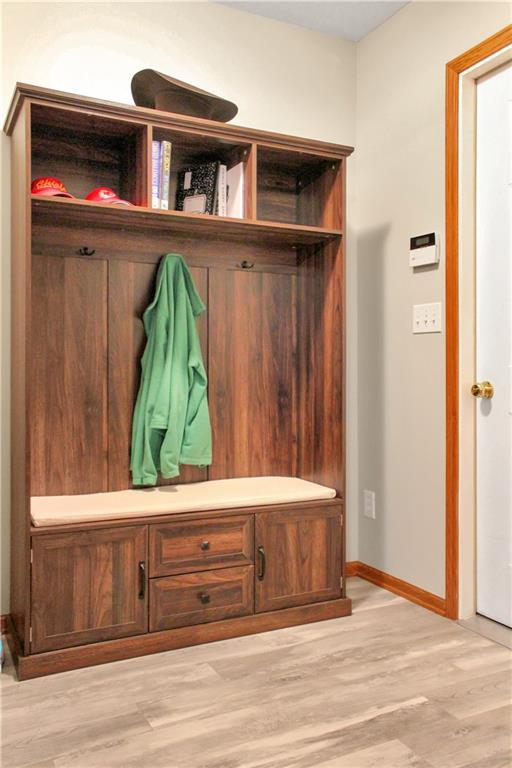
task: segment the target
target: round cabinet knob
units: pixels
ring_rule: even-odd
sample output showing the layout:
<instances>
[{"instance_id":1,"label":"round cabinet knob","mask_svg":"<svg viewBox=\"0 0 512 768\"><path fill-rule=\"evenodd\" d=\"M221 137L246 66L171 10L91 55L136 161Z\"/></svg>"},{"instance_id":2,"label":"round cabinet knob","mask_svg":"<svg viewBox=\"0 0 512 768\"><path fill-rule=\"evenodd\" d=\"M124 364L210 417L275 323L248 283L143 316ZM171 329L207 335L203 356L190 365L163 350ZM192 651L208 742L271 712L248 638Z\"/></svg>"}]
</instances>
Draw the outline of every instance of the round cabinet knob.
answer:
<instances>
[{"instance_id":1,"label":"round cabinet knob","mask_svg":"<svg viewBox=\"0 0 512 768\"><path fill-rule=\"evenodd\" d=\"M201 548L201 550L206 551L210 549L210 542L207 540L203 541L202 541L200 546Z\"/></svg>"},{"instance_id":2,"label":"round cabinet knob","mask_svg":"<svg viewBox=\"0 0 512 768\"><path fill-rule=\"evenodd\" d=\"M482 382L478 382L473 385L471 389L471 392L474 397L481 398L489 399L493 397L494 391L493 385L488 381L484 381Z\"/></svg>"},{"instance_id":3,"label":"round cabinet knob","mask_svg":"<svg viewBox=\"0 0 512 768\"><path fill-rule=\"evenodd\" d=\"M209 603L210 603L210 595L206 593L200 593L199 596L199 598L202 604L205 605Z\"/></svg>"}]
</instances>

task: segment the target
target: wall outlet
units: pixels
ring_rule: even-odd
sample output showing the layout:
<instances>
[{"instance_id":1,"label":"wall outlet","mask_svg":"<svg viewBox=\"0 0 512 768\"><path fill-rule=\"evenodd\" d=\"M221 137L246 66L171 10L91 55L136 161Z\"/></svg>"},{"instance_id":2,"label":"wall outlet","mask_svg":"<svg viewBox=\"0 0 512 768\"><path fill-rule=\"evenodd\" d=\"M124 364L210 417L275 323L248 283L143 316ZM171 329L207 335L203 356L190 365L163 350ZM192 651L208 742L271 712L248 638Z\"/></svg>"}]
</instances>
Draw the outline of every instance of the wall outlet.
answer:
<instances>
[{"instance_id":1,"label":"wall outlet","mask_svg":"<svg viewBox=\"0 0 512 768\"><path fill-rule=\"evenodd\" d=\"M375 492L368 490L363 490L363 513L365 517L372 519L376 519L375 508Z\"/></svg>"},{"instance_id":2,"label":"wall outlet","mask_svg":"<svg viewBox=\"0 0 512 768\"><path fill-rule=\"evenodd\" d=\"M426 333L436 333L442 331L442 306L440 302L437 303L419 304L413 306L413 334Z\"/></svg>"}]
</instances>

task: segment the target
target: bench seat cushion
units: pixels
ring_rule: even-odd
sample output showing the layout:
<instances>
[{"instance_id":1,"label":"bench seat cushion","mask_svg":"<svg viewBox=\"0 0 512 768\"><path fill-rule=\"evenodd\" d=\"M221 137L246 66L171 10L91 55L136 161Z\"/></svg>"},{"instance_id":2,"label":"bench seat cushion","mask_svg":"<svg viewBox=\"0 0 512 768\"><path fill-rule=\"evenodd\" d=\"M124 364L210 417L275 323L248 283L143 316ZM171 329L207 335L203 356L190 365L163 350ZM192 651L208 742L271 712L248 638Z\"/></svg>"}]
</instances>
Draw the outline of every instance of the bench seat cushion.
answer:
<instances>
[{"instance_id":1,"label":"bench seat cushion","mask_svg":"<svg viewBox=\"0 0 512 768\"><path fill-rule=\"evenodd\" d=\"M157 515L161 515L258 506L328 499L336 496L336 490L295 477L253 477L209 481L144 489L118 491L79 495L31 497L31 516L34 527Z\"/></svg>"}]
</instances>

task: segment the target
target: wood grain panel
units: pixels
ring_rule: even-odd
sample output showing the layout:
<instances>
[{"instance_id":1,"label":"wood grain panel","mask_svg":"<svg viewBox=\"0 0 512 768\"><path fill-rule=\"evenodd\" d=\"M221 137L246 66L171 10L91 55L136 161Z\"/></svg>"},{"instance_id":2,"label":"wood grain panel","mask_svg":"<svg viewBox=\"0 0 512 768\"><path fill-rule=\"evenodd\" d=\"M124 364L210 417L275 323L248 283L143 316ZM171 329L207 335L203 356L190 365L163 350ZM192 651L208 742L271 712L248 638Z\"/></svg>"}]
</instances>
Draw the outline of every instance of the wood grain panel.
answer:
<instances>
[{"instance_id":1,"label":"wood grain panel","mask_svg":"<svg viewBox=\"0 0 512 768\"><path fill-rule=\"evenodd\" d=\"M296 475L297 416L296 411L296 284L294 276L242 271L224 272L210 270L209 398L212 423L214 461L209 474L210 479L246 476L271 475Z\"/></svg>"},{"instance_id":2,"label":"wood grain panel","mask_svg":"<svg viewBox=\"0 0 512 768\"><path fill-rule=\"evenodd\" d=\"M298 283L298 336L301 341L298 351L299 385L298 462L298 474L302 477L336 489L341 497L344 492L345 436L344 413L344 269L343 245L333 245L303 251L300 260Z\"/></svg>"},{"instance_id":3,"label":"wood grain panel","mask_svg":"<svg viewBox=\"0 0 512 768\"><path fill-rule=\"evenodd\" d=\"M29 531L30 524L29 501L31 490L30 464L29 407L30 390L32 382L29 365L32 336L30 319L31 315L31 259L30 236L30 210L27 191L30 180L30 105L26 104L21 113L12 134L11 149L11 240L12 244L11 265L11 506L10 530L11 542L10 567L10 610L13 623L23 649L28 653L30 596Z\"/></svg>"},{"instance_id":4,"label":"wood grain panel","mask_svg":"<svg viewBox=\"0 0 512 768\"><path fill-rule=\"evenodd\" d=\"M261 238L258 244L247 240L242 234L236 243L233 235L224 237L201 231L196 235L175 233L173 226L167 234L164 229L152 231L150 236L143 230L128 230L114 222L96 221L96 225L89 225L80 217L71 222L56 221L54 216L50 217L50 208L40 217L42 207L37 200L33 213L33 251L38 254L65 257L75 256L84 245L95 252L88 259L101 259L128 261L157 265L164 253L168 252L170 242L174 251L185 255L189 267L212 267L239 270L242 261L246 260L254 262L253 271L269 271L295 274L297 270L297 253L290 245L282 247Z\"/></svg>"},{"instance_id":5,"label":"wood grain panel","mask_svg":"<svg viewBox=\"0 0 512 768\"><path fill-rule=\"evenodd\" d=\"M33 387L31 406L31 474L33 495L48 495L90 493L108 490L107 451L108 447L107 404L107 262L35 256L33 260L32 276L33 282L32 321L35 338L31 362L31 377L39 385Z\"/></svg>"},{"instance_id":6,"label":"wood grain panel","mask_svg":"<svg viewBox=\"0 0 512 768\"><path fill-rule=\"evenodd\" d=\"M32 652L40 652L145 632L147 627L145 583L140 580L144 576L138 565L146 561L146 526L139 526L66 534L42 536L34 541L32 575L33 611L32 621L33 633Z\"/></svg>"},{"instance_id":7,"label":"wood grain panel","mask_svg":"<svg viewBox=\"0 0 512 768\"><path fill-rule=\"evenodd\" d=\"M152 577L207 570L223 567L239 565L247 565L253 562L254 540L254 519L253 514L235 517L218 518L214 520L199 520L150 526L150 573Z\"/></svg>"},{"instance_id":8,"label":"wood grain panel","mask_svg":"<svg viewBox=\"0 0 512 768\"><path fill-rule=\"evenodd\" d=\"M299 254L298 283L298 336L301 341L298 352L299 387L298 460L298 472L301 477L335 488L340 496L344 495L345 481L345 273L344 239L302 249ZM323 215L325 222L344 228L345 207L346 169L344 160L329 172L334 175L329 182Z\"/></svg>"},{"instance_id":9,"label":"wood grain panel","mask_svg":"<svg viewBox=\"0 0 512 768\"><path fill-rule=\"evenodd\" d=\"M129 469L132 420L134 406L140 378L140 360L144 350L146 340L142 319L143 312L151 301L154 291L156 268L150 264L120 261L109 263L109 290L108 323L109 343L108 354L109 442L109 490L122 490L131 487L131 478Z\"/></svg>"},{"instance_id":10,"label":"wood grain panel","mask_svg":"<svg viewBox=\"0 0 512 768\"><path fill-rule=\"evenodd\" d=\"M256 569L258 573L255 598L257 612L273 610L340 597L342 568L341 555L342 535L341 508L331 508L320 507L303 511L283 512L276 511L269 515L256 515L255 542L257 557Z\"/></svg>"},{"instance_id":11,"label":"wood grain panel","mask_svg":"<svg viewBox=\"0 0 512 768\"><path fill-rule=\"evenodd\" d=\"M109 309L108 313L109 341L109 490L120 490L132 487L129 465L133 411L139 387L141 371L140 364L146 341L142 317L154 294L156 271L155 265L123 261L111 261L109 267ZM183 466L179 477L171 480L160 479L159 485L163 485L204 480L207 476L207 469ZM199 293L206 305L207 299L207 269L191 268L191 273ZM198 318L198 329L205 362L207 366L207 311Z\"/></svg>"},{"instance_id":12,"label":"wood grain panel","mask_svg":"<svg viewBox=\"0 0 512 768\"><path fill-rule=\"evenodd\" d=\"M164 578L152 579L150 583L150 632L198 624L252 614L254 610L254 566L245 567L228 568L200 573L192 573Z\"/></svg>"}]
</instances>

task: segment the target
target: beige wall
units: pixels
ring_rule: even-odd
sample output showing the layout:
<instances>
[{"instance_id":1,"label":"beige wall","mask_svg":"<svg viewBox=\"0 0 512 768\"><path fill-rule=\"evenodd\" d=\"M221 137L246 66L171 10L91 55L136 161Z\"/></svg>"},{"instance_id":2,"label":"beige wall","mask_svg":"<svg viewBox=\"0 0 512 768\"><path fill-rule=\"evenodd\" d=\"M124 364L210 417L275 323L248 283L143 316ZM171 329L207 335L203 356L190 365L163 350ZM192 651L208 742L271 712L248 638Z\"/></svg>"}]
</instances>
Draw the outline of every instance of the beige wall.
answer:
<instances>
[{"instance_id":1,"label":"beige wall","mask_svg":"<svg viewBox=\"0 0 512 768\"><path fill-rule=\"evenodd\" d=\"M151 67L190 82L234 101L240 106L235 123L249 126L347 144L355 143L355 44L211 3L106 3L102 4L42 3L29 4L3 3L2 76L2 120L16 81L20 81L131 104L130 78L139 69ZM2 208L3 237L2 242L2 538L3 568L1 614L8 610L8 401L8 316L9 252L8 231L9 209ZM353 445L350 451L349 475L353 476L358 449ZM357 535L354 527L351 532L352 557L356 556ZM8 160L8 140L2 136L3 164ZM8 203L8 178L4 171L4 199ZM352 421L348 440L357 438ZM357 504L357 482L355 478L355 493L348 496ZM351 268L350 232L348 253ZM349 382L354 378L350 367Z\"/></svg>"},{"instance_id":2,"label":"beige wall","mask_svg":"<svg viewBox=\"0 0 512 768\"><path fill-rule=\"evenodd\" d=\"M357 56L357 175L356 204L358 282L359 487L377 491L376 521L359 516L359 560L442 596L445 592L444 549L444 450L445 430L444 411L445 335L411 335L412 304L444 300L444 246L439 267L425 268L414 275L408 265L408 243L410 235L444 230L444 64L511 21L509 3L411 3L358 44Z\"/></svg>"}]
</instances>

